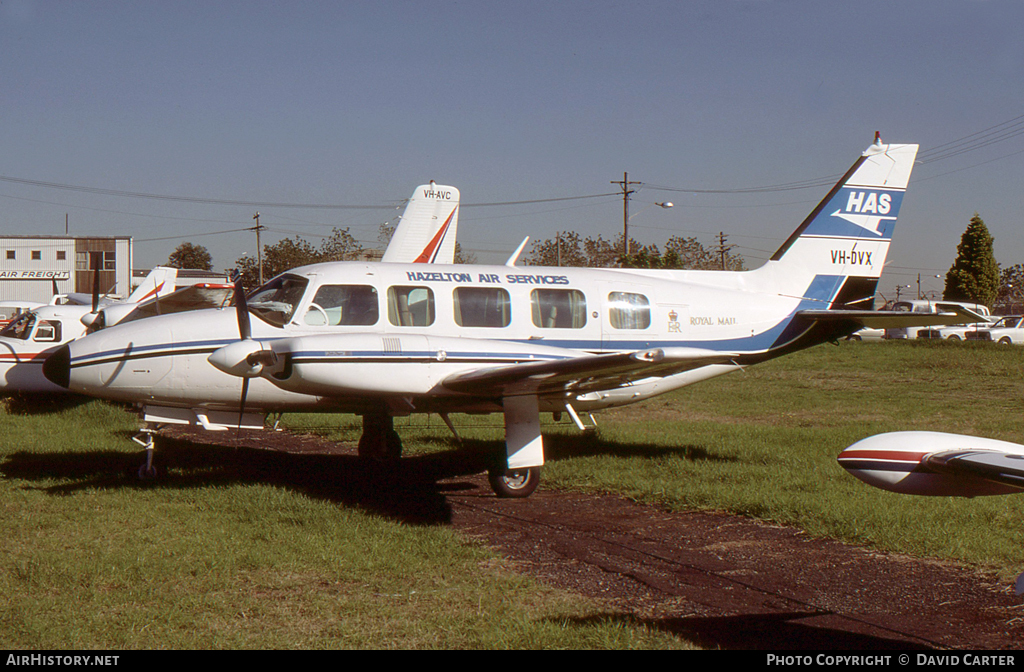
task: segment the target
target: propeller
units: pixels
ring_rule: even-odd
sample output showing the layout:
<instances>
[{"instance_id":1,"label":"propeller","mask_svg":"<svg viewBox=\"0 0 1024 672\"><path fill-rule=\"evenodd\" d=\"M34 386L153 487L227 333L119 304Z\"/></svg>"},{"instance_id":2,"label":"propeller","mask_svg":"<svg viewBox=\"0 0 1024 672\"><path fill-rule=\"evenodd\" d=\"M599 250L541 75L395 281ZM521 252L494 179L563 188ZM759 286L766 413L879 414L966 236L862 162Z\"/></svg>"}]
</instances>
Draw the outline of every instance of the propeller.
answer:
<instances>
[{"instance_id":1,"label":"propeller","mask_svg":"<svg viewBox=\"0 0 1024 672\"><path fill-rule=\"evenodd\" d=\"M97 313L99 305L99 297L100 270L99 265L96 265L94 269L93 279L92 296L91 311L93 314Z\"/></svg>"},{"instance_id":2,"label":"propeller","mask_svg":"<svg viewBox=\"0 0 1024 672\"><path fill-rule=\"evenodd\" d=\"M239 330L241 340L251 340L251 326L246 297L240 274L236 274L234 281L234 299Z\"/></svg>"},{"instance_id":3,"label":"propeller","mask_svg":"<svg viewBox=\"0 0 1024 672\"><path fill-rule=\"evenodd\" d=\"M239 414L238 427L241 429L249 386L249 379L260 375L265 367L275 365L278 357L273 350L264 349L262 345L252 339L251 325L246 296L240 277L236 276L235 280L234 297L240 340L218 349L209 356L208 360L212 365L228 374L239 376L242 380L239 404Z\"/></svg>"},{"instance_id":4,"label":"propeller","mask_svg":"<svg viewBox=\"0 0 1024 672\"><path fill-rule=\"evenodd\" d=\"M240 274L236 274L234 294L239 334L242 342L251 341L251 317L248 311L247 301ZM240 433L242 424L249 384L249 377L243 377L239 405L238 429ZM249 356L245 359L248 363Z\"/></svg>"},{"instance_id":5,"label":"propeller","mask_svg":"<svg viewBox=\"0 0 1024 672\"><path fill-rule=\"evenodd\" d=\"M87 328L91 328L96 322L99 316L99 307L100 297L99 293L100 279L100 268L97 264L93 270L93 282L91 302L91 312L83 316L79 319Z\"/></svg>"}]
</instances>

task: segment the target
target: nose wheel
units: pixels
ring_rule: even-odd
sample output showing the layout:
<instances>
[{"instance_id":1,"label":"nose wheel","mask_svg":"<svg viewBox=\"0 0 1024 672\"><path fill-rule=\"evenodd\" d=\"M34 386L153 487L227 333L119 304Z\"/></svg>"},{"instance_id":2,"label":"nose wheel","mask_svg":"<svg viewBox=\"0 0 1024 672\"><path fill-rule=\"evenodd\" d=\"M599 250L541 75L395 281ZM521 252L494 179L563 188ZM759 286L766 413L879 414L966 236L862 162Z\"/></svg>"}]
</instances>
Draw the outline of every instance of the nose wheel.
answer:
<instances>
[{"instance_id":1,"label":"nose wheel","mask_svg":"<svg viewBox=\"0 0 1024 672\"><path fill-rule=\"evenodd\" d=\"M154 464L155 442L154 438L158 428L145 427L138 434L132 437L132 440L142 446L146 453L146 461L138 468L137 475L140 480L152 480L156 478L158 474L157 469Z\"/></svg>"}]
</instances>

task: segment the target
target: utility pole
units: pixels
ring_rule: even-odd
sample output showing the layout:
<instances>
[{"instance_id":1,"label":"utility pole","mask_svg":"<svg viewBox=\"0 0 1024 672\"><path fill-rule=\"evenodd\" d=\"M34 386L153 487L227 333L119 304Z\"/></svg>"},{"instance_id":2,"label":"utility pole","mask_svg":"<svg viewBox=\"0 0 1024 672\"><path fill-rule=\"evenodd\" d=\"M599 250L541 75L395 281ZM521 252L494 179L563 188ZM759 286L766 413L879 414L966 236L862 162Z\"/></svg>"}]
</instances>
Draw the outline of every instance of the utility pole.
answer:
<instances>
[{"instance_id":1,"label":"utility pole","mask_svg":"<svg viewBox=\"0 0 1024 672\"><path fill-rule=\"evenodd\" d=\"M258 260L258 286L262 286L264 282L263 271L262 250L260 236L262 228L259 222L260 213L257 211L253 218L256 222L254 229L256 233L256 240Z\"/></svg>"},{"instance_id":2,"label":"utility pole","mask_svg":"<svg viewBox=\"0 0 1024 672\"><path fill-rule=\"evenodd\" d=\"M723 232L719 232L718 237L719 241L718 248L720 259L721 270L726 270L726 258L727 252L734 246L730 245L726 245L727 236Z\"/></svg>"},{"instance_id":3,"label":"utility pole","mask_svg":"<svg viewBox=\"0 0 1024 672\"><path fill-rule=\"evenodd\" d=\"M629 205L629 196L636 191L629 188L630 185L634 185L641 184L641 182L628 181L628 174L624 172L622 181L611 181L610 184L617 184L621 186L623 197L623 211L624 233L623 251L624 257L628 257L630 252L630 247L628 229L629 213L628 215Z\"/></svg>"}]
</instances>

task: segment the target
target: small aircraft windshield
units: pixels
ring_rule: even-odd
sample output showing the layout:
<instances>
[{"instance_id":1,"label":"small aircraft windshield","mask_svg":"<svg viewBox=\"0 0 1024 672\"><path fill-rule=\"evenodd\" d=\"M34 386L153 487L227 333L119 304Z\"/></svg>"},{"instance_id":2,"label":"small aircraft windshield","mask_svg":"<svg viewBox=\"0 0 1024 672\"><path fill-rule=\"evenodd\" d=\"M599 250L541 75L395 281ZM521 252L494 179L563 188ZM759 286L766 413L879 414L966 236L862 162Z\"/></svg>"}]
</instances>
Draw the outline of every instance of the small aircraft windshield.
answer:
<instances>
[{"instance_id":1,"label":"small aircraft windshield","mask_svg":"<svg viewBox=\"0 0 1024 672\"><path fill-rule=\"evenodd\" d=\"M308 280L299 276L285 275L274 279L256 290L248 297L247 301L250 311L268 322L277 326L284 326L291 318L308 285Z\"/></svg>"},{"instance_id":2,"label":"small aircraft windshield","mask_svg":"<svg viewBox=\"0 0 1024 672\"><path fill-rule=\"evenodd\" d=\"M36 313L24 313L12 321L0 331L0 336L25 340L29 338L36 320Z\"/></svg>"}]
</instances>

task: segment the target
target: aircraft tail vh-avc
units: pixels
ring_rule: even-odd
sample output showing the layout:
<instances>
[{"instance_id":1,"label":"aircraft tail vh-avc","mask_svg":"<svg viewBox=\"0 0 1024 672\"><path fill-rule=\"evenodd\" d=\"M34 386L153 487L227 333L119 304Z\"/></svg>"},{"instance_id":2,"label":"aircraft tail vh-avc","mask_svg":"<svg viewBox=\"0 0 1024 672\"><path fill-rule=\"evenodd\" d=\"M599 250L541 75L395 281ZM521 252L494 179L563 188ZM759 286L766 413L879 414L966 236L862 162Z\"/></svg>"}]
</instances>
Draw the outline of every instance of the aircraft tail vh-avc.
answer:
<instances>
[{"instance_id":1,"label":"aircraft tail vh-avc","mask_svg":"<svg viewBox=\"0 0 1024 672\"><path fill-rule=\"evenodd\" d=\"M457 188L436 184L432 180L429 184L418 186L409 200L407 206L383 256L381 261L389 263L410 261L414 263L453 263L458 224L459 192Z\"/></svg>"},{"instance_id":2,"label":"aircraft tail vh-avc","mask_svg":"<svg viewBox=\"0 0 1024 672\"><path fill-rule=\"evenodd\" d=\"M875 141L763 267L749 271L637 270L351 262L328 263L293 269L246 295L237 288L234 308L181 313L121 324L74 341L47 360L45 376L72 391L142 404L148 433L167 423L188 423L214 429L242 426L262 427L265 413L303 410L358 413L364 420L359 454L373 460L398 458L402 447L392 418L415 413L503 413L506 427L506 450L490 472L492 487L502 496L526 496L536 487L544 457L540 412L567 413L582 428L579 413L632 403L765 360L843 336L863 327L976 321L976 316L910 314L870 311L918 147Z\"/></svg>"}]
</instances>

